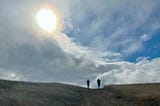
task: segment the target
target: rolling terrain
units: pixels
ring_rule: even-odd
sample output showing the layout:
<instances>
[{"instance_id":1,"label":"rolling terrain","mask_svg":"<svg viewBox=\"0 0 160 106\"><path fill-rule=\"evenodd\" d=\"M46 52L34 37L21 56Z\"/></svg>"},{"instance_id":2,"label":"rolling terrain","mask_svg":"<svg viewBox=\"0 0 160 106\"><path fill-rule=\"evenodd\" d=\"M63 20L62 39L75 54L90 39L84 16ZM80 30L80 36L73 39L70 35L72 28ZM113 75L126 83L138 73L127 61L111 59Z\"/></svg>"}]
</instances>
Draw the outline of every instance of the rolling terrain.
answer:
<instances>
[{"instance_id":1,"label":"rolling terrain","mask_svg":"<svg viewBox=\"0 0 160 106\"><path fill-rule=\"evenodd\" d=\"M144 84L122 85L110 85L106 86L102 89L99 90L95 89L88 89L76 86L69 85L56 83L40 83L22 82L12 81L0 80L0 106L160 106L160 84L157 83L153 84Z\"/></svg>"}]
</instances>

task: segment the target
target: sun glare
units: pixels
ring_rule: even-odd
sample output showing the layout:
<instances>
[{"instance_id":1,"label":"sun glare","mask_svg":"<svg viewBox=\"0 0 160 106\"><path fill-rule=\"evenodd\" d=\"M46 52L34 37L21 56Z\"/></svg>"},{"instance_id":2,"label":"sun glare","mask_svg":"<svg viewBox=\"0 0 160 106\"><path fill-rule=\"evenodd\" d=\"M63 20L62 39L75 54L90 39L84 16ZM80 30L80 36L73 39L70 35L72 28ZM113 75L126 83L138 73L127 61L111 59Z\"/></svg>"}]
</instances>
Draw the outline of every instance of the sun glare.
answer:
<instances>
[{"instance_id":1,"label":"sun glare","mask_svg":"<svg viewBox=\"0 0 160 106\"><path fill-rule=\"evenodd\" d=\"M57 26L57 18L54 12L49 9L43 9L39 11L36 15L36 19L37 23L40 27L40 28L44 30L44 31L51 32L55 30Z\"/></svg>"}]
</instances>

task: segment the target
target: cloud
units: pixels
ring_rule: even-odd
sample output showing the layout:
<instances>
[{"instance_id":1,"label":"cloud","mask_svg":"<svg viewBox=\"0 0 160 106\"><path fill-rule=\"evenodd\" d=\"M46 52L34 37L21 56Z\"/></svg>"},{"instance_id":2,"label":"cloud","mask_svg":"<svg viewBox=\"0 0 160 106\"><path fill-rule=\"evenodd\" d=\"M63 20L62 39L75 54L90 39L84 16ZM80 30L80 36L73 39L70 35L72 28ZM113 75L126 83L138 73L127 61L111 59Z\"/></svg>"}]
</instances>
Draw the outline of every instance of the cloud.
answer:
<instances>
[{"instance_id":1,"label":"cloud","mask_svg":"<svg viewBox=\"0 0 160 106\"><path fill-rule=\"evenodd\" d=\"M101 78L103 84L123 84L140 83L150 83L159 82L160 80L159 76L160 72L160 68L157 66L160 65L160 58L154 59L150 61L145 58L145 59L142 60L136 63L124 62L116 62L112 63L112 65L116 65L120 67L117 68L113 68L109 71L98 75L93 81L92 86L96 87L97 86L96 83L95 84L97 78ZM108 65L110 64L105 64Z\"/></svg>"},{"instance_id":2,"label":"cloud","mask_svg":"<svg viewBox=\"0 0 160 106\"><path fill-rule=\"evenodd\" d=\"M28 12L23 12L29 9L34 7L34 3L29 3L28 5L24 5L25 10L21 10L21 6L19 7L20 4L11 8L7 9L2 9L2 16L1 21L2 23L0 27L2 36L0 36L1 40L0 45L1 53L0 51L0 56L1 78L8 79L23 80L27 81L58 82L72 82L72 83L76 82L83 83L78 80L85 78L93 69L92 67L95 67L95 62L100 60L96 56L91 51L86 48L72 42L70 38L69 38L63 33L55 33L51 36L47 37L45 33L37 33L31 25L31 23ZM6 4L6 8L14 4L13 2L9 2ZM10 11L15 9L20 11ZM22 17L15 18L20 15ZM5 15L6 12L9 15Z\"/></svg>"},{"instance_id":3,"label":"cloud","mask_svg":"<svg viewBox=\"0 0 160 106\"><path fill-rule=\"evenodd\" d=\"M145 41L149 40L149 36L147 34L143 34L145 35L142 35L140 39L143 41Z\"/></svg>"},{"instance_id":4,"label":"cloud","mask_svg":"<svg viewBox=\"0 0 160 106\"><path fill-rule=\"evenodd\" d=\"M37 28L33 25L32 14L33 10L38 6L44 3L44 1L31 1L29 0L24 2L16 1L1 1L0 11L1 15L0 22L0 78L6 79L30 81L47 82L62 82L84 86L85 86L86 79L90 79L92 83L92 87L96 87L96 79L101 78L103 84L122 83L154 82L160 81L158 77L159 73L159 69L160 59L158 58L151 60L138 58L136 63L122 61L124 55L137 51L143 46L141 41L147 40L147 34L150 32L146 32L146 35L140 34L137 35L143 35L142 37L136 36L134 32L139 28L144 25L148 18L150 18L151 13L156 4L152 1L148 1L143 4L142 8L135 10L133 8L138 1L134 2L130 7L124 7L128 3L133 3L126 1L109 1L103 0L99 1L95 1L91 3L88 1L83 2L78 0L74 1L70 0L64 2L63 0L55 1L46 1L55 4L62 11L64 20L67 20L66 26L63 32L55 33L48 35L44 33L37 32ZM141 7L138 3L136 7ZM133 18L133 12L135 15ZM156 29L157 24L154 28Z\"/></svg>"},{"instance_id":5,"label":"cloud","mask_svg":"<svg viewBox=\"0 0 160 106\"><path fill-rule=\"evenodd\" d=\"M158 27L157 23L159 23L158 20L157 15L153 15L157 13L159 1L154 2L149 0L145 1L137 1L139 0L131 1L126 0L120 1L110 1L108 0L92 1L92 3L88 0L84 2L77 0L76 2L72 3L71 7L70 5L71 11L70 16L68 16L69 20L71 20L69 24L73 24L71 29L66 27L67 33L70 32L72 37L76 38L81 44L85 46L89 46L95 49L95 48L100 50L98 51L112 51L120 53L125 57L126 54L131 55L134 53L142 50L144 46L142 42L140 44L140 40L139 38L145 33L151 37L156 30L152 30L152 26ZM79 31L77 33L77 30L73 28L75 27L73 26L78 26Z\"/></svg>"}]
</instances>

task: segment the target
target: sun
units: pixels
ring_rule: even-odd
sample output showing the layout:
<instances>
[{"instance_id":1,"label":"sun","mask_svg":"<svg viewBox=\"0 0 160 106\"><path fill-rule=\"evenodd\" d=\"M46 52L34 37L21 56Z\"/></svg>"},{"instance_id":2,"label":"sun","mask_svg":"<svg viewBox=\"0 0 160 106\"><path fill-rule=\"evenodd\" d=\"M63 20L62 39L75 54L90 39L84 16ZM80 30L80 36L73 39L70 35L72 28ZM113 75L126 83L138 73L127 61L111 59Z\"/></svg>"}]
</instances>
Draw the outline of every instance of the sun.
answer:
<instances>
[{"instance_id":1,"label":"sun","mask_svg":"<svg viewBox=\"0 0 160 106\"><path fill-rule=\"evenodd\" d=\"M56 29L57 25L57 18L54 12L49 9L44 9L40 10L38 13L37 11L36 17L36 21L40 28L43 30L48 32L52 32Z\"/></svg>"}]
</instances>

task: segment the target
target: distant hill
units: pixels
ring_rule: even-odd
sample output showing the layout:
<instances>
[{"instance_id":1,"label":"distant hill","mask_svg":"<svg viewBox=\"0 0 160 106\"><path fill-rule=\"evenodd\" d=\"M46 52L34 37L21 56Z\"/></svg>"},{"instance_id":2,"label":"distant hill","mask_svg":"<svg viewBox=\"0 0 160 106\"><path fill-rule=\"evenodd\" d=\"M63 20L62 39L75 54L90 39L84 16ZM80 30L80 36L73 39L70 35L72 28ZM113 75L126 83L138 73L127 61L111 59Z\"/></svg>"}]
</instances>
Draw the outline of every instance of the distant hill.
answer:
<instances>
[{"instance_id":1,"label":"distant hill","mask_svg":"<svg viewBox=\"0 0 160 106\"><path fill-rule=\"evenodd\" d=\"M88 89L76 86L66 85L67 84L49 83L38 83L20 82L12 81L0 80L0 106L160 106L160 84L156 83L157 84L144 84L124 85L112 85L106 86L102 89L100 90L92 89Z\"/></svg>"}]
</instances>

